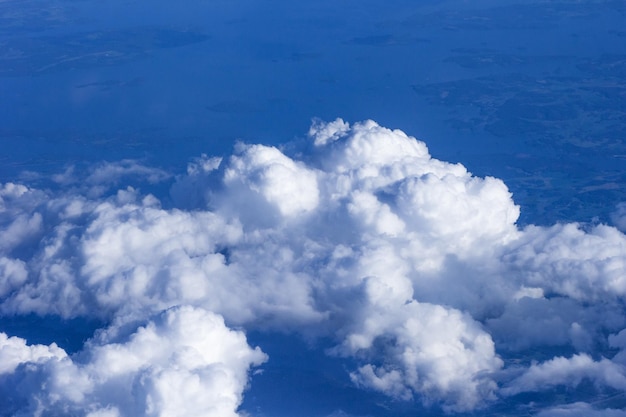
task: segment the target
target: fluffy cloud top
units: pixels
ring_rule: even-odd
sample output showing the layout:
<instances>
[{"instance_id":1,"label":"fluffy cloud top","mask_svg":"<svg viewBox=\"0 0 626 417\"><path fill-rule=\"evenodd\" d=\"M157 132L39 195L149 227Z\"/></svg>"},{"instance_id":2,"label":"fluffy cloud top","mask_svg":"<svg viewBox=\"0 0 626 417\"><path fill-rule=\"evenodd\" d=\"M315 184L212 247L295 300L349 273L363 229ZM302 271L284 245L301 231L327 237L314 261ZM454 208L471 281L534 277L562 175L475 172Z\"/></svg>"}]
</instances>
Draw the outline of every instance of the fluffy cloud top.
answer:
<instances>
[{"instance_id":1,"label":"fluffy cloud top","mask_svg":"<svg viewBox=\"0 0 626 417\"><path fill-rule=\"evenodd\" d=\"M436 404L451 412L477 410L505 397L528 391L546 391L584 378L609 389L626 390L623 349L626 237L617 229L603 225L585 227L573 223L521 229L515 225L520 212L505 184L496 178L476 178L461 165L432 159L425 144L397 130L390 130L368 121L351 125L339 119L331 123L315 122L309 133L309 145L290 153L265 145L238 145L230 158L198 157L170 188L173 207L165 209L158 198L128 186L111 195L102 192L102 182L142 176L153 182L169 175L128 162L93 169L90 182L68 191L44 191L17 184L4 184L0 189L0 309L3 314L51 314L63 317L95 316L107 323L76 355L68 356L54 346L32 346L3 334L7 360L0 389L16 398L3 413L28 413L40 406L59 414L64 409L94 415L236 415L250 368L266 360L264 354L248 347L243 334L225 326L261 331L280 330L333 340L331 355L351 358L349 374L356 386L381 392L394 398ZM513 359L548 347L570 353L534 364ZM11 392L19 381L20 395ZM33 382L45 380L45 389Z\"/></svg>"},{"instance_id":2,"label":"fluffy cloud top","mask_svg":"<svg viewBox=\"0 0 626 417\"><path fill-rule=\"evenodd\" d=\"M246 386L248 369L265 361L267 357L258 349L250 349L243 333L230 330L225 326L222 318L205 310L182 307L168 310L127 335L127 330L112 326L87 343L84 350L70 358L54 344L50 346L27 346L23 339L9 338L0 332L0 356L2 362L0 385L6 393L13 387L20 388L11 394L14 409L2 409L4 415L14 412L19 414L60 416L75 413L99 416L237 416L236 410L242 399L242 392Z\"/></svg>"},{"instance_id":3,"label":"fluffy cloud top","mask_svg":"<svg viewBox=\"0 0 626 417\"><path fill-rule=\"evenodd\" d=\"M342 348L343 353L356 354L364 350L371 350L376 339L390 339L390 344L383 346L384 359L372 358L375 363L367 363L351 374L351 379L359 385L382 391L397 398L409 399L418 392L425 403L444 398L444 408L450 411L472 410L486 399L492 399L496 386L491 374L501 368L502 362L495 354L494 344L489 335L473 320L458 311L440 306L411 301L392 313L388 310L371 312L360 328L349 334Z\"/></svg>"},{"instance_id":4,"label":"fluffy cloud top","mask_svg":"<svg viewBox=\"0 0 626 417\"><path fill-rule=\"evenodd\" d=\"M288 217L300 215L315 209L319 202L317 182L315 173L281 153L277 148L259 145L247 146L242 145L239 154L233 156L224 174L224 181L229 188L234 189L243 188L245 193L241 198L242 207L248 205L256 200L245 191L257 192L261 199L277 208L281 215Z\"/></svg>"},{"instance_id":5,"label":"fluffy cloud top","mask_svg":"<svg viewBox=\"0 0 626 417\"><path fill-rule=\"evenodd\" d=\"M67 357L66 353L55 344L49 346L37 345L28 346L23 338L14 337L9 337L4 333L0 333L0 375L14 372L19 365L23 363L36 363L48 361L52 358L61 359Z\"/></svg>"}]
</instances>

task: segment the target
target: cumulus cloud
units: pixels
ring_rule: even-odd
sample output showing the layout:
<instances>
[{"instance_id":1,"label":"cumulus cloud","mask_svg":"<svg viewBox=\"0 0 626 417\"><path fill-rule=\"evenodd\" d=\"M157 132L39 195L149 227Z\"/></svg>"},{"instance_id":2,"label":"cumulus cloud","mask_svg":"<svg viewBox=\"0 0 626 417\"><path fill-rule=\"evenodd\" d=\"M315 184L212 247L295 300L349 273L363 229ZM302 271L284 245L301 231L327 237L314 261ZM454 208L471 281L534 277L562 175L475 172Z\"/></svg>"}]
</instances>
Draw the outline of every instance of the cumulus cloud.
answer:
<instances>
[{"instance_id":1,"label":"cumulus cloud","mask_svg":"<svg viewBox=\"0 0 626 417\"><path fill-rule=\"evenodd\" d=\"M53 358L61 359L67 356L66 353L55 344L49 346L35 345L28 346L23 338L14 337L9 337L4 333L0 333L0 375L14 372L17 367L23 363L33 363L44 362Z\"/></svg>"},{"instance_id":2,"label":"cumulus cloud","mask_svg":"<svg viewBox=\"0 0 626 417\"><path fill-rule=\"evenodd\" d=\"M20 247L33 243L39 236L42 231L42 227L43 219L41 213L36 210L42 204L45 198L45 193L31 189L21 184L9 183L5 184L0 184L0 237L0 253L9 254Z\"/></svg>"},{"instance_id":3,"label":"cumulus cloud","mask_svg":"<svg viewBox=\"0 0 626 417\"><path fill-rule=\"evenodd\" d=\"M501 391L503 395L513 395L521 392L540 391L550 387L561 385L575 387L579 385L584 379L619 390L626 390L626 368L606 358L596 361L586 354L577 354L570 358L556 357L543 363L534 363L522 374Z\"/></svg>"},{"instance_id":4,"label":"cumulus cloud","mask_svg":"<svg viewBox=\"0 0 626 417\"><path fill-rule=\"evenodd\" d=\"M315 121L309 132L308 144L291 152L267 145L239 144L229 159L204 155L191 161L185 173L177 176L169 194L173 206L165 209L158 198L133 187L136 176L161 181L167 174L127 162L93 168L88 186L48 192L17 184L4 184L0 189L0 231L7 237L0 242L0 312L5 315L20 314L97 317L107 324L76 355L63 356L52 345L35 347L6 335L14 352L0 388L7 393L18 379L21 393L10 407L30 411L39 404L54 410L82 410L91 415L177 415L172 409L186 409L185 415L235 415L250 369L266 360L263 354L248 347L242 334L229 329L294 332L333 341L329 354L348 359L348 373L354 385L399 399L440 406L449 412L472 411L522 392L541 391L587 379L612 389L624 390L624 312L626 237L618 229L604 225L557 224L551 227L516 226L519 210L505 184L497 178L473 176L465 167L432 158L424 142L369 121L351 125L339 119L329 123ZM554 354L534 364L520 359L548 346ZM116 193L96 191L102 183L120 184ZM78 388L62 385L70 376L81 382ZM186 396L199 390L207 392L207 400ZM46 391L34 384L35 379L48 381Z\"/></svg>"},{"instance_id":5,"label":"cumulus cloud","mask_svg":"<svg viewBox=\"0 0 626 417\"><path fill-rule=\"evenodd\" d=\"M88 342L82 351L71 357L56 346L26 345L24 339L8 338L0 332L0 385L5 391L14 385L20 388L12 394L13 409L2 409L3 414L60 416L75 413L83 413L94 416L236 416L247 381L249 367L260 365L267 357L258 349L248 347L243 333L227 329L221 317L207 311L190 307L181 307L168 310L129 333L113 326Z\"/></svg>"},{"instance_id":6,"label":"cumulus cloud","mask_svg":"<svg viewBox=\"0 0 626 417\"><path fill-rule=\"evenodd\" d=\"M318 119L315 119L312 124L309 130L309 136L314 138L314 146L322 146L328 143L339 139L345 135L349 130L351 126L340 118L328 123Z\"/></svg>"},{"instance_id":7,"label":"cumulus cloud","mask_svg":"<svg viewBox=\"0 0 626 417\"><path fill-rule=\"evenodd\" d=\"M17 259L12 259L5 257L0 257L0 298L20 288L27 278L28 273L24 262Z\"/></svg>"},{"instance_id":8,"label":"cumulus cloud","mask_svg":"<svg viewBox=\"0 0 626 417\"><path fill-rule=\"evenodd\" d=\"M626 295L626 277L623 273L626 267L626 236L617 229L604 225L595 226L588 230L583 230L578 224L559 224L548 228L529 226L512 247L512 251L505 256L505 261L530 285L543 288L547 292L564 296L583 301L590 301Z\"/></svg>"},{"instance_id":9,"label":"cumulus cloud","mask_svg":"<svg viewBox=\"0 0 626 417\"><path fill-rule=\"evenodd\" d=\"M444 400L444 408L451 411L461 411L472 410L486 400L493 399L496 386L491 374L500 369L502 362L495 354L494 344L491 338L475 321L458 311L440 306L412 301L392 312L386 309L368 312L361 323L361 327L348 334L341 351L350 354L365 353L375 361L361 366L351 374L351 379L359 385L375 389L397 398L410 399L417 393L426 404L439 400ZM382 351L382 358L372 352ZM369 281L366 286L378 285Z\"/></svg>"},{"instance_id":10,"label":"cumulus cloud","mask_svg":"<svg viewBox=\"0 0 626 417\"><path fill-rule=\"evenodd\" d=\"M240 207L231 207L239 211L249 209L250 202L257 200L247 192L258 193L261 199L277 209L282 216L289 217L303 214L315 209L319 201L317 181L315 173L285 155L276 148L260 145L240 145L238 153L231 158L229 164L224 173L224 182L230 189L243 191L245 195L239 196Z\"/></svg>"}]
</instances>

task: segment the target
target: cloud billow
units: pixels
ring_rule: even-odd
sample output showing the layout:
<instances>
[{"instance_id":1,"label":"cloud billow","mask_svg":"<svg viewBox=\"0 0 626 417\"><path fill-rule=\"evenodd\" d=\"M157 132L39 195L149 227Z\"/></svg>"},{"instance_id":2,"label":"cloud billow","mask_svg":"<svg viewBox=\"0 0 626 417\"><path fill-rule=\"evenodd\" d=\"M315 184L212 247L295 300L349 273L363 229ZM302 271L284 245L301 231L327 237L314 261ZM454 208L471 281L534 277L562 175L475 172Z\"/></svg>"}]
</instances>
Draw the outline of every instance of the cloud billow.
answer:
<instances>
[{"instance_id":1,"label":"cloud billow","mask_svg":"<svg viewBox=\"0 0 626 417\"><path fill-rule=\"evenodd\" d=\"M158 198L128 186L107 197L98 183L64 192L44 191L17 184L4 184L0 190L0 230L6 237L0 247L0 311L4 314L50 314L65 317L96 317L107 324L78 352L69 356L57 346L34 345L1 333L0 354L7 358L0 379L0 389L9 395L13 382L20 381L21 393L1 414L28 413L39 403L55 416L63 410L82 410L93 415L235 415L248 381L248 373L267 359L260 349L249 347L242 333L229 328L260 331L278 330L334 340L328 355L351 359L350 379L359 388L379 391L395 399L420 401L452 413L480 409L525 392L549 391L556 386L576 386L585 379L607 389L626 390L623 300L626 238L618 229L604 225L584 228L576 224L518 228L519 208L501 179L474 177L465 167L431 158L425 144L400 131L384 128L371 121L350 125L339 119L329 123L315 121L309 132L309 144L290 154L272 146L239 144L230 158L197 157L171 187L172 208L163 208ZM168 175L124 161L125 170L100 167L92 182L107 182L107 175L151 175L150 182ZM557 346L564 353L532 363L510 359ZM186 397L196 390L211 393L206 402ZM83 382L71 390L60 383L70 377ZM44 389L31 382L36 379L50 381ZM546 408L546 415L574 412Z\"/></svg>"}]
</instances>

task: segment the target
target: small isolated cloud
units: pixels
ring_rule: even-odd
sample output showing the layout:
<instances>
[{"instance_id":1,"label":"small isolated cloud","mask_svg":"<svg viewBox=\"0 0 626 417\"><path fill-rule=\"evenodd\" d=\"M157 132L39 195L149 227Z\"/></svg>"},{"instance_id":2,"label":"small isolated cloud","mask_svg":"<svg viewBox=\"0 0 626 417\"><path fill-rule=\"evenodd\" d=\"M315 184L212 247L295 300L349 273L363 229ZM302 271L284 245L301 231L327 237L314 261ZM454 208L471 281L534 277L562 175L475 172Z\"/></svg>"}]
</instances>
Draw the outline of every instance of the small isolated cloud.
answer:
<instances>
[{"instance_id":1,"label":"small isolated cloud","mask_svg":"<svg viewBox=\"0 0 626 417\"><path fill-rule=\"evenodd\" d=\"M147 166L136 160L128 159L112 162L104 161L88 167L85 172L72 165L66 168L64 172L52 175L51 178L52 182L63 187L74 187L78 189L77 191L86 195L91 198L101 197L106 193L124 183L131 184L148 184L152 185L163 182L171 178L172 175L161 169ZM44 180L48 178L32 173L33 179Z\"/></svg>"},{"instance_id":2,"label":"small isolated cloud","mask_svg":"<svg viewBox=\"0 0 626 417\"><path fill-rule=\"evenodd\" d=\"M615 409L598 409L587 403L578 402L573 404L543 410L536 414L537 417L626 417L626 411Z\"/></svg>"},{"instance_id":3,"label":"small isolated cloud","mask_svg":"<svg viewBox=\"0 0 626 417\"><path fill-rule=\"evenodd\" d=\"M164 180L170 177L168 173L162 170L143 165L134 160L124 160L117 162L112 162L102 163L92 168L90 173L85 181L90 184L117 184L120 179L124 177L132 176L141 178L150 183L156 183Z\"/></svg>"},{"instance_id":4,"label":"small isolated cloud","mask_svg":"<svg viewBox=\"0 0 626 417\"><path fill-rule=\"evenodd\" d=\"M367 417L365 416L358 416L351 414L344 412L346 411L340 410L335 410L335 411L325 417Z\"/></svg>"},{"instance_id":5,"label":"small isolated cloud","mask_svg":"<svg viewBox=\"0 0 626 417\"><path fill-rule=\"evenodd\" d=\"M53 345L36 346L4 334L6 370L0 380L0 395L13 398L0 415L44 409L96 416L181 415L236 416L250 369L267 358L247 345L243 331L281 331L329 341L328 354L344 359L347 372L355 386L403 401L417 401L452 413L479 410L525 392L547 392L588 380L602 389L625 391L625 343L626 237L621 230L605 225L558 224L550 227L517 227L519 209L506 185L498 178L473 176L464 166L432 158L424 142L371 121L349 124L340 119L327 123L316 121L309 132L309 144L290 153L267 145L240 144L227 159L204 155L191 161L186 171L175 178L167 209L156 196L116 182L122 177L137 175L155 182L166 178L166 173L128 161L101 165L88 172L86 186L45 191L19 184L0 185L0 313L7 315L56 315L64 318L95 317L106 323L78 353L69 356ZM545 413L575 410L554 408Z\"/></svg>"}]
</instances>

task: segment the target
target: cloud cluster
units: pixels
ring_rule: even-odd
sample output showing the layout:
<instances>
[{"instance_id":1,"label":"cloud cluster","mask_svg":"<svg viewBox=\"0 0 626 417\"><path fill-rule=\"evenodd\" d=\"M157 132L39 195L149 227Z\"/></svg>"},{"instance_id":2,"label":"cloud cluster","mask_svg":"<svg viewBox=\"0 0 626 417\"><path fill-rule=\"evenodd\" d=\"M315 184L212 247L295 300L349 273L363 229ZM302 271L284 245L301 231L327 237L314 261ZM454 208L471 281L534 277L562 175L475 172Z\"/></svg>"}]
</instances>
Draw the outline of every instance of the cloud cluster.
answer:
<instances>
[{"instance_id":1,"label":"cloud cluster","mask_svg":"<svg viewBox=\"0 0 626 417\"><path fill-rule=\"evenodd\" d=\"M603 225L560 224L550 227L516 227L519 210L501 179L475 177L461 165L432 159L425 144L400 131L387 129L371 121L351 125L339 119L329 123L315 121L307 143L288 152L271 146L238 144L231 158L200 157L190 162L186 174L177 177L168 197L174 207L163 208L160 198L129 186L109 195L101 190L111 178L122 186L126 177L145 176L149 183L169 178L166 174L128 161L91 170L91 181L68 191L34 189L21 184L3 184L0 193L0 313L95 317L107 323L77 354L68 356L56 346L33 346L4 334L2 354L9 358L0 385L4 392L14 386L22 387L10 409L27 413L39 406L52 410L83 410L99 415L235 415L250 369L266 360L260 351L249 348L242 334L229 329L279 330L329 338L335 345L327 354L351 358L350 378L359 387L457 412L474 410L524 392L549 390L585 379L608 389L626 390L623 297L626 291L626 237L619 229ZM549 348L560 353L533 363L513 359ZM77 389L62 386L70 377L82 382ZM34 387L34 380L49 380L46 390ZM196 399L197 390L210 393Z\"/></svg>"},{"instance_id":2,"label":"cloud cluster","mask_svg":"<svg viewBox=\"0 0 626 417\"><path fill-rule=\"evenodd\" d=\"M89 341L81 352L71 358L54 344L47 346L27 346L24 340L0 333L0 386L5 393L11 392L10 403L3 406L2 415L44 415L59 416L77 413L92 416L171 416L175 415L228 417L237 415L236 410L242 399L242 392L246 386L248 369L265 361L266 357L258 348L250 349L243 333L227 329L221 317L205 310L189 307L182 307L167 310L129 333L128 329L113 325Z\"/></svg>"}]
</instances>

